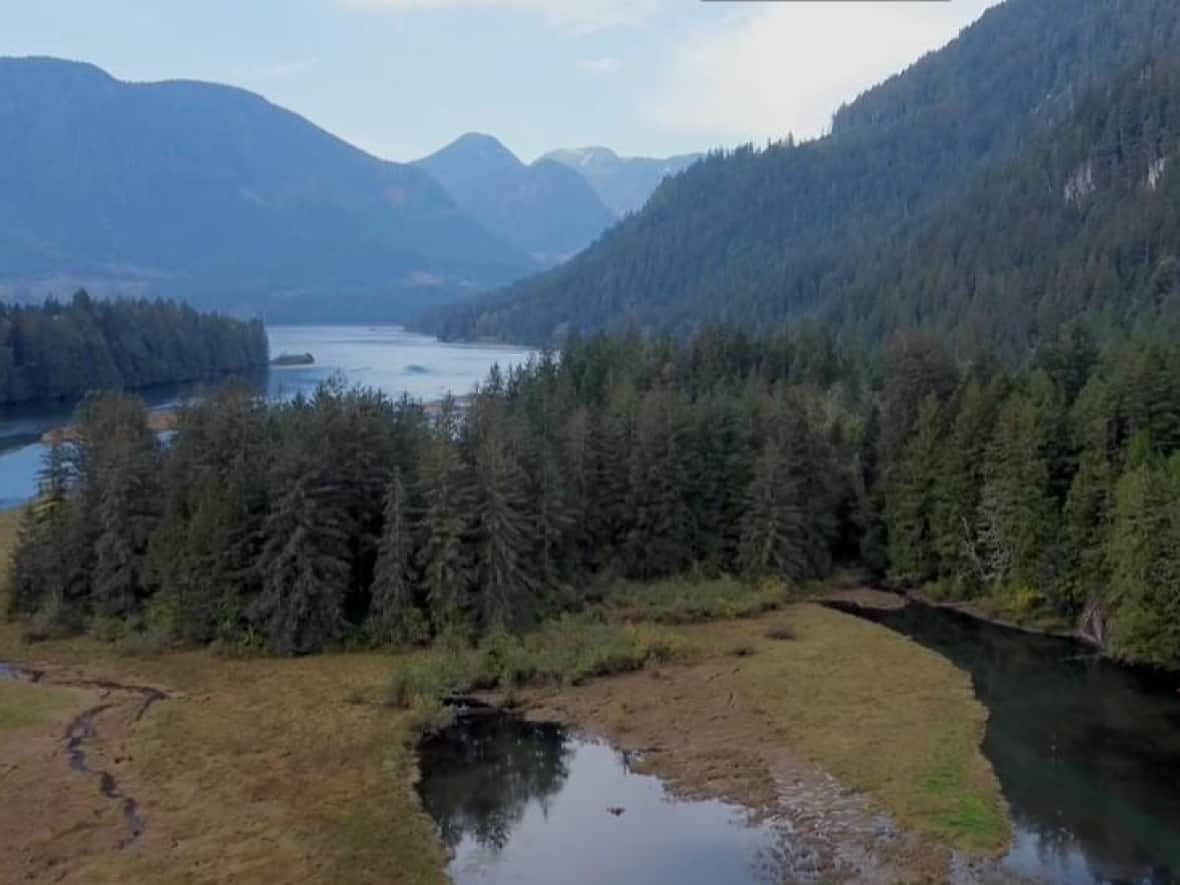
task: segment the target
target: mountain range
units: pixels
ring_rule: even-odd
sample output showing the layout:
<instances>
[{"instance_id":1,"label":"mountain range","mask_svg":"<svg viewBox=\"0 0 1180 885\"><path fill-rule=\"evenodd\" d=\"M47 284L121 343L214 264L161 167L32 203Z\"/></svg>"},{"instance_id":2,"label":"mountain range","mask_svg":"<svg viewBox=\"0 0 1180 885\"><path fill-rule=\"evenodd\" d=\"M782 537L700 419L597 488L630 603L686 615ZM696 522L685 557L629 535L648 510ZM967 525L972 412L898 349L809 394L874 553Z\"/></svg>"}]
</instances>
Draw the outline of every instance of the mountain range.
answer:
<instances>
[{"instance_id":1,"label":"mountain range","mask_svg":"<svg viewBox=\"0 0 1180 885\"><path fill-rule=\"evenodd\" d=\"M93 65L47 58L0 58L0 289L2 295L36 299L83 284L99 294L164 295L185 298L195 304L278 320L331 318L364 321L403 319L412 312L502 285L552 265L593 241L616 220L587 179L561 163L543 159L527 167L491 137L468 136L417 164L391 163L372 156L255 94L227 86L189 81L122 83Z\"/></svg>"},{"instance_id":2,"label":"mountain range","mask_svg":"<svg viewBox=\"0 0 1180 885\"><path fill-rule=\"evenodd\" d=\"M472 132L416 163L444 187L459 206L492 232L534 258L540 265L554 265L584 248L617 219L586 178L569 167L545 158L526 166L495 137Z\"/></svg>"},{"instance_id":3,"label":"mountain range","mask_svg":"<svg viewBox=\"0 0 1180 885\"><path fill-rule=\"evenodd\" d=\"M936 331L964 351L994 347L1019 357L1067 321L1080 318L1100 327L1139 322L1148 304L1171 292L1178 244L1167 201L1177 123L1163 70L1180 44L1180 5L1171 0L1058 0L1008 0L990 10L953 41L836 111L829 135L810 141L712 153L660 187L646 205L563 266L434 315L423 326L446 336L554 343L570 332L622 329L684 333L717 320L753 328L802 319L871 345L912 328Z\"/></svg>"},{"instance_id":4,"label":"mountain range","mask_svg":"<svg viewBox=\"0 0 1180 885\"><path fill-rule=\"evenodd\" d=\"M0 60L0 265L11 289L22 280L35 291L39 281L70 278L110 291L161 293L186 297L205 306L248 308L264 313L298 300L372 293L394 301L439 293L458 293L509 281L535 268L532 260L463 213L440 185L417 167L380 161L252 93L198 82L123 83L90 65L40 58Z\"/></svg>"}]
</instances>

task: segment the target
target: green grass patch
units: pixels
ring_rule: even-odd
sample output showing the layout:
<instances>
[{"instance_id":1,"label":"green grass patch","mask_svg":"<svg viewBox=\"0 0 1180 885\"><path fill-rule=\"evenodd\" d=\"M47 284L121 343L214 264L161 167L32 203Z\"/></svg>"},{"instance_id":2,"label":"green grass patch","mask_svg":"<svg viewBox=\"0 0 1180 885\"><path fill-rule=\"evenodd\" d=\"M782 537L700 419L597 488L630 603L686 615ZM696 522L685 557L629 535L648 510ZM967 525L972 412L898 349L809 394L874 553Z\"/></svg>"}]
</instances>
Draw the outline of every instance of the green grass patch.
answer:
<instances>
[{"instance_id":1,"label":"green grass patch","mask_svg":"<svg viewBox=\"0 0 1180 885\"><path fill-rule=\"evenodd\" d=\"M678 578L649 583L621 582L609 586L605 592L602 605L609 619L633 623L644 622L675 625L754 617L782 607L789 599L788 588L779 581L767 581L754 585L728 578L705 580Z\"/></svg>"},{"instance_id":2,"label":"green grass patch","mask_svg":"<svg viewBox=\"0 0 1180 885\"><path fill-rule=\"evenodd\" d=\"M63 713L78 704L78 695L69 689L33 684L0 677L0 741L8 736L11 732L52 722Z\"/></svg>"},{"instance_id":3,"label":"green grass patch","mask_svg":"<svg viewBox=\"0 0 1180 885\"><path fill-rule=\"evenodd\" d=\"M798 748L847 786L875 797L903 827L933 836L973 855L995 855L1008 844L1011 829L997 779L980 750L987 713L974 695L970 679L945 659L880 626L816 606L804 605L792 610L790 624L793 641L776 641L762 636L757 653L742 663L743 692L779 729L788 745Z\"/></svg>"}]
</instances>

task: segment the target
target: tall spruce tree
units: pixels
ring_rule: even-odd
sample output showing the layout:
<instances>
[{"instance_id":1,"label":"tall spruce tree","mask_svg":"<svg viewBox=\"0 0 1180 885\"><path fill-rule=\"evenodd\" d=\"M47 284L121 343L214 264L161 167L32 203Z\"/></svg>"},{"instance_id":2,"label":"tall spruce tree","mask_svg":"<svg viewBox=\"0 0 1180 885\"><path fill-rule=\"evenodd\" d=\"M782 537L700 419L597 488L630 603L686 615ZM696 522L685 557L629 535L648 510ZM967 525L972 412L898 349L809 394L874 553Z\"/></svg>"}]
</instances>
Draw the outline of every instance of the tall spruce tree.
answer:
<instances>
[{"instance_id":1,"label":"tall spruce tree","mask_svg":"<svg viewBox=\"0 0 1180 885\"><path fill-rule=\"evenodd\" d=\"M448 397L442 405L429 439L422 447L417 479L422 508L415 518L417 561L433 625L439 630L465 627L471 615L471 553L465 542L470 512L470 480L457 448L458 428L455 402Z\"/></svg>"},{"instance_id":2,"label":"tall spruce tree","mask_svg":"<svg viewBox=\"0 0 1180 885\"><path fill-rule=\"evenodd\" d=\"M409 644L427 639L425 619L421 610L414 561L414 544L407 493L400 468L395 468L385 496L384 524L379 545L367 624L368 635L377 643Z\"/></svg>"}]
</instances>

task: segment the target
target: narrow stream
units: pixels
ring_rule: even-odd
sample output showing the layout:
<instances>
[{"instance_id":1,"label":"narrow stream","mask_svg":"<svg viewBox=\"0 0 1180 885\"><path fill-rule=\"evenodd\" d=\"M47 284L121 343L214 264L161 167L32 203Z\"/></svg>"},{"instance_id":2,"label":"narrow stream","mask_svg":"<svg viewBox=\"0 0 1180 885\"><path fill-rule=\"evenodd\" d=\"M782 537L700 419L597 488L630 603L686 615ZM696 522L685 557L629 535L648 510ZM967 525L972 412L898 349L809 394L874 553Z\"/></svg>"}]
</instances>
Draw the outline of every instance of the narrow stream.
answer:
<instances>
[{"instance_id":1,"label":"narrow stream","mask_svg":"<svg viewBox=\"0 0 1180 885\"><path fill-rule=\"evenodd\" d=\"M128 835L118 843L120 849L133 847L140 839L147 827L137 800L123 794L115 778L107 770L97 771L89 766L86 747L98 737L96 720L118 703L110 697L115 693L140 697L140 702L133 717L134 722L139 722L154 704L166 699L168 695L155 688L122 684L99 680L73 679L56 684L101 691L103 700L99 704L83 711L72 720L65 733L65 748L70 769L83 776L98 776L100 793L104 798L118 803L128 828ZM0 662L0 679L11 679L39 683L44 675L42 671L23 668Z\"/></svg>"},{"instance_id":2,"label":"narrow stream","mask_svg":"<svg viewBox=\"0 0 1180 885\"><path fill-rule=\"evenodd\" d=\"M1092 649L1073 641L1033 635L977 621L957 612L914 604L892 612L837 607L886 625L949 659L973 677L976 694L991 712L983 748L1002 785L1016 828L1014 845L1004 861L1005 869L1041 880L1072 885L1107 883L1168 883L1180 881L1180 699L1176 679L1117 665L1098 656Z\"/></svg>"},{"instance_id":3,"label":"narrow stream","mask_svg":"<svg viewBox=\"0 0 1180 885\"><path fill-rule=\"evenodd\" d=\"M644 885L661 882L682 885L736 885L790 881L784 838L772 825L752 823L741 809L716 801L680 801L672 797L658 778L633 772L627 756L602 743L577 737L557 725L527 723L501 714L489 713L462 717L456 724L422 747L420 792L424 807L434 818L453 857L447 871L457 885L484 882Z\"/></svg>"}]
</instances>

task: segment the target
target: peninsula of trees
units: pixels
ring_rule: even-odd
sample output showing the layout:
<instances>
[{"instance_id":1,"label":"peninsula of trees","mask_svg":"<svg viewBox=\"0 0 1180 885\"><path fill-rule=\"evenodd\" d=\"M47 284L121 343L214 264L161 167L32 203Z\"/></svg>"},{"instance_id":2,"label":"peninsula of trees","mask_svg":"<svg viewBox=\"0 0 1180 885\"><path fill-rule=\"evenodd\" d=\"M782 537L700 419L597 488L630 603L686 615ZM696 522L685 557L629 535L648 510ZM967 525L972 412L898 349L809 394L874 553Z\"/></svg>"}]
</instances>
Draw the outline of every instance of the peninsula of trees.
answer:
<instances>
[{"instance_id":1,"label":"peninsula of trees","mask_svg":"<svg viewBox=\"0 0 1180 885\"><path fill-rule=\"evenodd\" d=\"M268 343L263 325L259 321L244 322L213 314L205 314L171 301L95 300L80 290L67 305L52 299L37 307L0 305L0 405L37 401L78 399L89 392L104 389L137 389L159 385L212 380L231 374L266 367L268 360Z\"/></svg>"}]
</instances>

